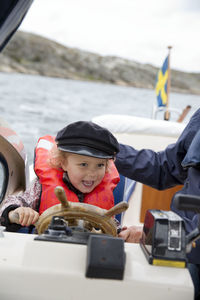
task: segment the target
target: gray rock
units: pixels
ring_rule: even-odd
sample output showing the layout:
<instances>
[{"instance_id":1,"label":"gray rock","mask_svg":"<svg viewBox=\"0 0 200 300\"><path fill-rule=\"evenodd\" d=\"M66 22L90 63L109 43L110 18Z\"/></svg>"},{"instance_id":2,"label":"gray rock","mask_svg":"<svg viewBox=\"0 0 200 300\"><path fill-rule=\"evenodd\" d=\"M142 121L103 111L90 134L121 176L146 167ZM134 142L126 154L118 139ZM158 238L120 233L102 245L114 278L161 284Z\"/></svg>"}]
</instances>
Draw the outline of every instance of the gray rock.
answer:
<instances>
[{"instance_id":1,"label":"gray rock","mask_svg":"<svg viewBox=\"0 0 200 300\"><path fill-rule=\"evenodd\" d=\"M45 76L66 78L70 79L89 80L105 82L122 85L153 89L155 86L155 81L158 68L148 64L143 64L133 61L117 57L109 56L103 56L78 49L66 47L60 44L37 35L18 31L14 36L0 55L0 72L17 72L31 74L36 74ZM195 94L200 94L200 73L189 73L171 70L171 91Z\"/></svg>"}]
</instances>

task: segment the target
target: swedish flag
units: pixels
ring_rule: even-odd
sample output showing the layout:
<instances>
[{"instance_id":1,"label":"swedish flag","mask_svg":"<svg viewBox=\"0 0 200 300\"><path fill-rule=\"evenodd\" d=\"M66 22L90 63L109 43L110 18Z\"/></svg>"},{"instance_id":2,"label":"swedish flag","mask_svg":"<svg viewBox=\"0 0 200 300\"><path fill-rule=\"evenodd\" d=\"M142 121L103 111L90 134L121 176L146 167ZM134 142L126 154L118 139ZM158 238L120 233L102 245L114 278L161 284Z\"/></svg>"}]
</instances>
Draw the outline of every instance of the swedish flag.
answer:
<instances>
[{"instance_id":1,"label":"swedish flag","mask_svg":"<svg viewBox=\"0 0 200 300\"><path fill-rule=\"evenodd\" d=\"M164 62L162 67L159 71L157 75L156 82L156 88L155 86L156 94L157 98L158 106L166 106L167 102L167 92L168 74L168 61L169 57L167 56Z\"/></svg>"}]
</instances>

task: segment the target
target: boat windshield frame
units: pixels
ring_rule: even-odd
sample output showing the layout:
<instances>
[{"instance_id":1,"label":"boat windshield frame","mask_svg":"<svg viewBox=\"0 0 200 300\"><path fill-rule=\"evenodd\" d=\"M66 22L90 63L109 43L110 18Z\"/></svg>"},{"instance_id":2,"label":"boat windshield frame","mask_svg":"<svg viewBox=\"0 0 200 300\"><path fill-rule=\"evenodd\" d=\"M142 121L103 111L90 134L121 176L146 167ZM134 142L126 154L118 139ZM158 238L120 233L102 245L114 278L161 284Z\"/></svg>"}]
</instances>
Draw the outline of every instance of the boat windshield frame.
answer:
<instances>
[{"instance_id":1,"label":"boat windshield frame","mask_svg":"<svg viewBox=\"0 0 200 300\"><path fill-rule=\"evenodd\" d=\"M0 204L1 204L5 196L7 190L9 177L9 171L8 164L5 158L1 152L0 155L0 166L1 170L0 171L2 170L2 174L1 175L3 179L1 184L0 187Z\"/></svg>"}]
</instances>

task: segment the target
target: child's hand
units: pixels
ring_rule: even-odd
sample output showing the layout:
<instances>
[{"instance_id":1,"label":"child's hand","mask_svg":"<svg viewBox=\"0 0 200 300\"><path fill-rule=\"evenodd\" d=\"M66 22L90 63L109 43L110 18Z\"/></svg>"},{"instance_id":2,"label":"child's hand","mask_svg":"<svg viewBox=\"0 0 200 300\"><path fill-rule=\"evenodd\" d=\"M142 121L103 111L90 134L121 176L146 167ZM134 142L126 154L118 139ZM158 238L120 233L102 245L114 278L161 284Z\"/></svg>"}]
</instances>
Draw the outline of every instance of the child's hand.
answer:
<instances>
[{"instance_id":1,"label":"child's hand","mask_svg":"<svg viewBox=\"0 0 200 300\"><path fill-rule=\"evenodd\" d=\"M135 243L139 243L140 238L142 237L143 227L141 226L132 226L128 227L123 227L121 231L118 236L125 240L126 242Z\"/></svg>"},{"instance_id":2,"label":"child's hand","mask_svg":"<svg viewBox=\"0 0 200 300\"><path fill-rule=\"evenodd\" d=\"M19 224L23 226L29 226L33 224L37 221L39 217L39 213L32 209L33 208L25 207L19 207L14 210L10 211L8 215L10 222L13 223Z\"/></svg>"}]
</instances>

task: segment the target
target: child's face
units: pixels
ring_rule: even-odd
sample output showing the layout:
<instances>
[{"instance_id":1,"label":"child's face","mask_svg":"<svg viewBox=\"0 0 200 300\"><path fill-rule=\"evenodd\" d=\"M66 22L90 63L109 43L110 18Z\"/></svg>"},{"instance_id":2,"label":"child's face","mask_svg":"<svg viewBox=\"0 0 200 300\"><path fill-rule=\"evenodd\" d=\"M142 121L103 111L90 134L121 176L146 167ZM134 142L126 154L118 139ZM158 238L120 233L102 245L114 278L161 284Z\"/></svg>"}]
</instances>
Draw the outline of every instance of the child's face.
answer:
<instances>
[{"instance_id":1,"label":"child's face","mask_svg":"<svg viewBox=\"0 0 200 300\"><path fill-rule=\"evenodd\" d=\"M67 171L69 179L73 186L83 193L89 193L98 185L99 185L103 178L105 174L107 165L107 159L103 159L86 156L69 153L71 154L67 154L67 158L65 160L62 164L63 171Z\"/></svg>"}]
</instances>

